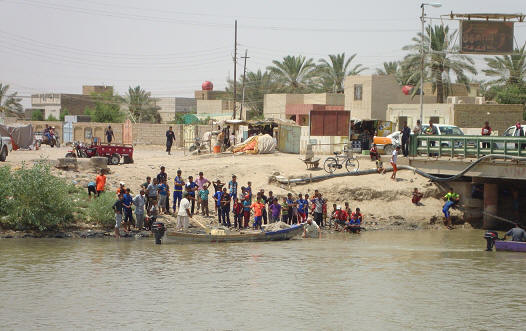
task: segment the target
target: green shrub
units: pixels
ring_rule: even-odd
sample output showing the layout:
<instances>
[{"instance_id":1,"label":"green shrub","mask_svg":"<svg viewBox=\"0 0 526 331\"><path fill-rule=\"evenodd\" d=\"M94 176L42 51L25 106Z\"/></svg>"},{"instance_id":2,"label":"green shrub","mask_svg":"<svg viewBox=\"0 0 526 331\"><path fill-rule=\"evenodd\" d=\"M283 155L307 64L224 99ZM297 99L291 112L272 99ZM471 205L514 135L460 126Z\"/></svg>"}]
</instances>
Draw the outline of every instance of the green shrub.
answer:
<instances>
[{"instance_id":1,"label":"green shrub","mask_svg":"<svg viewBox=\"0 0 526 331\"><path fill-rule=\"evenodd\" d=\"M115 226L115 216L112 207L116 200L116 195L112 192L104 192L98 197L91 200L88 205L87 211L88 217L88 222L96 224L105 227L109 228Z\"/></svg>"},{"instance_id":2,"label":"green shrub","mask_svg":"<svg viewBox=\"0 0 526 331\"><path fill-rule=\"evenodd\" d=\"M33 110L31 114L31 120L34 121L43 121L44 119L44 115L42 111L38 110Z\"/></svg>"},{"instance_id":3,"label":"green shrub","mask_svg":"<svg viewBox=\"0 0 526 331\"><path fill-rule=\"evenodd\" d=\"M75 209L73 200L70 194L74 189L66 180L52 175L48 164L39 161L31 168L23 167L12 172L5 168L0 170L0 181L4 183L0 185L1 196L8 198L0 204L0 221L3 226L19 230L50 230L69 225L74 221L73 216Z\"/></svg>"}]
</instances>

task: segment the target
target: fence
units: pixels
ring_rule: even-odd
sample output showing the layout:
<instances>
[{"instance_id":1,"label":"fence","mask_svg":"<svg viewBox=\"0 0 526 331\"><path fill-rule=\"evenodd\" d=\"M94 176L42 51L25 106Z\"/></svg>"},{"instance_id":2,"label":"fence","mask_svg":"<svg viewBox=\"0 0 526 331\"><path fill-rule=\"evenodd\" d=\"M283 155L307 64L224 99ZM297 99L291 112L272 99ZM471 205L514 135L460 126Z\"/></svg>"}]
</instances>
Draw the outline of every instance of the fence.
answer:
<instances>
[{"instance_id":1,"label":"fence","mask_svg":"<svg viewBox=\"0 0 526 331\"><path fill-rule=\"evenodd\" d=\"M437 136L420 135L411 137L410 148L410 156L426 155L447 156L453 157L457 156L470 157L479 157L490 154L495 154L517 156L526 156L526 137L508 137L486 136Z\"/></svg>"}]
</instances>

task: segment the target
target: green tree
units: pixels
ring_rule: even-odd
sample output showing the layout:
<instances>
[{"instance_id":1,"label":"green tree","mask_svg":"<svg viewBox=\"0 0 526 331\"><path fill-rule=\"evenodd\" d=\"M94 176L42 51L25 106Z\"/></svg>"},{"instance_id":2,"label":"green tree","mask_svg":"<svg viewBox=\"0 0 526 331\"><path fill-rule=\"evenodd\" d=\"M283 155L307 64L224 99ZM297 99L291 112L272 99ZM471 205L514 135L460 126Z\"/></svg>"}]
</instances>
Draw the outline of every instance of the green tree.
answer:
<instances>
[{"instance_id":1,"label":"green tree","mask_svg":"<svg viewBox=\"0 0 526 331\"><path fill-rule=\"evenodd\" d=\"M65 120L65 116L69 115L69 111L66 109L61 109L60 114L60 121L64 122L63 121Z\"/></svg>"},{"instance_id":2,"label":"green tree","mask_svg":"<svg viewBox=\"0 0 526 331\"><path fill-rule=\"evenodd\" d=\"M400 62L398 61L390 61L388 62L384 62L383 64L383 68L377 68L376 71L377 75L396 75L399 69Z\"/></svg>"},{"instance_id":3,"label":"green tree","mask_svg":"<svg viewBox=\"0 0 526 331\"><path fill-rule=\"evenodd\" d=\"M513 84L506 85L502 87L497 91L496 95L496 99L498 103L503 104L519 104L526 105L526 84L524 83L521 84L517 83Z\"/></svg>"},{"instance_id":4,"label":"green tree","mask_svg":"<svg viewBox=\"0 0 526 331\"><path fill-rule=\"evenodd\" d=\"M120 97L112 95L111 92L106 92L101 94L94 94L93 97L95 100L95 107L92 108L88 107L86 108L84 113L90 116L92 121L95 122L116 123L123 122L126 116L120 109L120 103L121 105Z\"/></svg>"},{"instance_id":5,"label":"green tree","mask_svg":"<svg viewBox=\"0 0 526 331\"><path fill-rule=\"evenodd\" d=\"M243 108L247 110L247 119L252 119L261 118L263 115L264 95L266 94L279 92L277 84L273 79L271 74L267 71L263 72L259 70L255 72L251 71L247 72L245 80L245 95ZM240 78L237 83L238 91L237 100L241 103L242 95L242 78ZM233 100L233 80L228 80L226 90L231 98Z\"/></svg>"},{"instance_id":6,"label":"green tree","mask_svg":"<svg viewBox=\"0 0 526 331\"><path fill-rule=\"evenodd\" d=\"M31 120L34 121L43 121L44 119L44 115L42 111L38 110L33 110L31 114Z\"/></svg>"},{"instance_id":7,"label":"green tree","mask_svg":"<svg viewBox=\"0 0 526 331\"><path fill-rule=\"evenodd\" d=\"M314 80L317 75L317 67L312 58L307 59L306 57L301 55L297 56L292 56L288 55L283 58L281 62L277 60L272 60L272 65L266 68L276 82L280 92L291 93L304 93L314 91Z\"/></svg>"},{"instance_id":8,"label":"green tree","mask_svg":"<svg viewBox=\"0 0 526 331\"><path fill-rule=\"evenodd\" d=\"M50 114L50 116L49 114L46 120L49 121L58 121L58 120L54 115Z\"/></svg>"},{"instance_id":9,"label":"green tree","mask_svg":"<svg viewBox=\"0 0 526 331\"><path fill-rule=\"evenodd\" d=\"M489 69L482 70L486 76L494 78L488 82L489 85L494 86L514 85L516 84L520 85L526 83L526 42L520 49L516 49L512 55L497 56L490 58L484 58Z\"/></svg>"},{"instance_id":10,"label":"green tree","mask_svg":"<svg viewBox=\"0 0 526 331\"><path fill-rule=\"evenodd\" d=\"M412 52L404 58L404 63L411 73L409 80L413 82L420 88L419 84L421 75L420 71L422 56L420 50L422 37L425 45L424 64L424 81L432 81L433 92L437 92L437 103L443 103L445 99L451 92L451 74L453 74L461 81L467 81L466 72L476 76L477 73L473 59L468 56L456 53L459 47L454 44L457 35L457 31L450 32L448 25L436 25L434 26L428 25L424 36L420 33L412 39L413 43L402 48ZM465 85L469 90L469 84Z\"/></svg>"},{"instance_id":11,"label":"green tree","mask_svg":"<svg viewBox=\"0 0 526 331\"><path fill-rule=\"evenodd\" d=\"M346 59L345 53L328 55L329 60L321 59L319 61L318 73L320 77L323 90L332 92L333 93L344 93L344 81L346 76L359 74L368 68L358 64L351 68L351 63L357 54L353 54L348 58Z\"/></svg>"},{"instance_id":12,"label":"green tree","mask_svg":"<svg viewBox=\"0 0 526 331\"><path fill-rule=\"evenodd\" d=\"M21 104L22 98L17 96L17 92L9 93L10 86L8 84L4 84L0 83L0 112L2 112L8 116L15 116L20 118L24 117L23 111L23 107Z\"/></svg>"},{"instance_id":13,"label":"green tree","mask_svg":"<svg viewBox=\"0 0 526 331\"><path fill-rule=\"evenodd\" d=\"M151 96L151 92L147 92L139 86L133 87L135 88L129 87L128 91L126 95L123 99L124 103L127 105L130 112L138 123L143 123L141 122L160 123L161 121L161 117L158 111L161 107L156 106L155 101Z\"/></svg>"}]
</instances>

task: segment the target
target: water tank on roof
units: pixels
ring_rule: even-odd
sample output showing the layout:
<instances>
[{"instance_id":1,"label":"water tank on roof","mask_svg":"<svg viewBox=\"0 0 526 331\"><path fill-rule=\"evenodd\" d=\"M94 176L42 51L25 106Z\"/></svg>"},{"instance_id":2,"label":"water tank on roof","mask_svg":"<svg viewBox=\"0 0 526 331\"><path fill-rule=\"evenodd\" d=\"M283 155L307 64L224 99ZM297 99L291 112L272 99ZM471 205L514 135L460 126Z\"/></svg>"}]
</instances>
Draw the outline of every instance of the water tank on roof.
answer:
<instances>
[{"instance_id":1,"label":"water tank on roof","mask_svg":"<svg viewBox=\"0 0 526 331\"><path fill-rule=\"evenodd\" d=\"M206 81L202 83L202 90L211 91L213 90L213 83L209 81Z\"/></svg>"}]
</instances>

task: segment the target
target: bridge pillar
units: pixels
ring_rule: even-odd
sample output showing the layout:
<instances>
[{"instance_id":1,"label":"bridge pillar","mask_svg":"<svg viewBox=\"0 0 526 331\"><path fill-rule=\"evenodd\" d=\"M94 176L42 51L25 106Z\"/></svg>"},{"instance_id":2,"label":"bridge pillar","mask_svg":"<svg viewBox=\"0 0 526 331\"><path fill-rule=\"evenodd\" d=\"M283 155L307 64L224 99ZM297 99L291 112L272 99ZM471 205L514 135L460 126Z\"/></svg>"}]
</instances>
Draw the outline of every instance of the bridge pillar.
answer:
<instances>
[{"instance_id":1,"label":"bridge pillar","mask_svg":"<svg viewBox=\"0 0 526 331\"><path fill-rule=\"evenodd\" d=\"M498 184L490 183L484 183L484 211L488 213L493 215L497 215L498 207L498 192L499 194ZM495 219L490 216L484 214L483 219L483 229L492 229L495 225Z\"/></svg>"}]
</instances>

